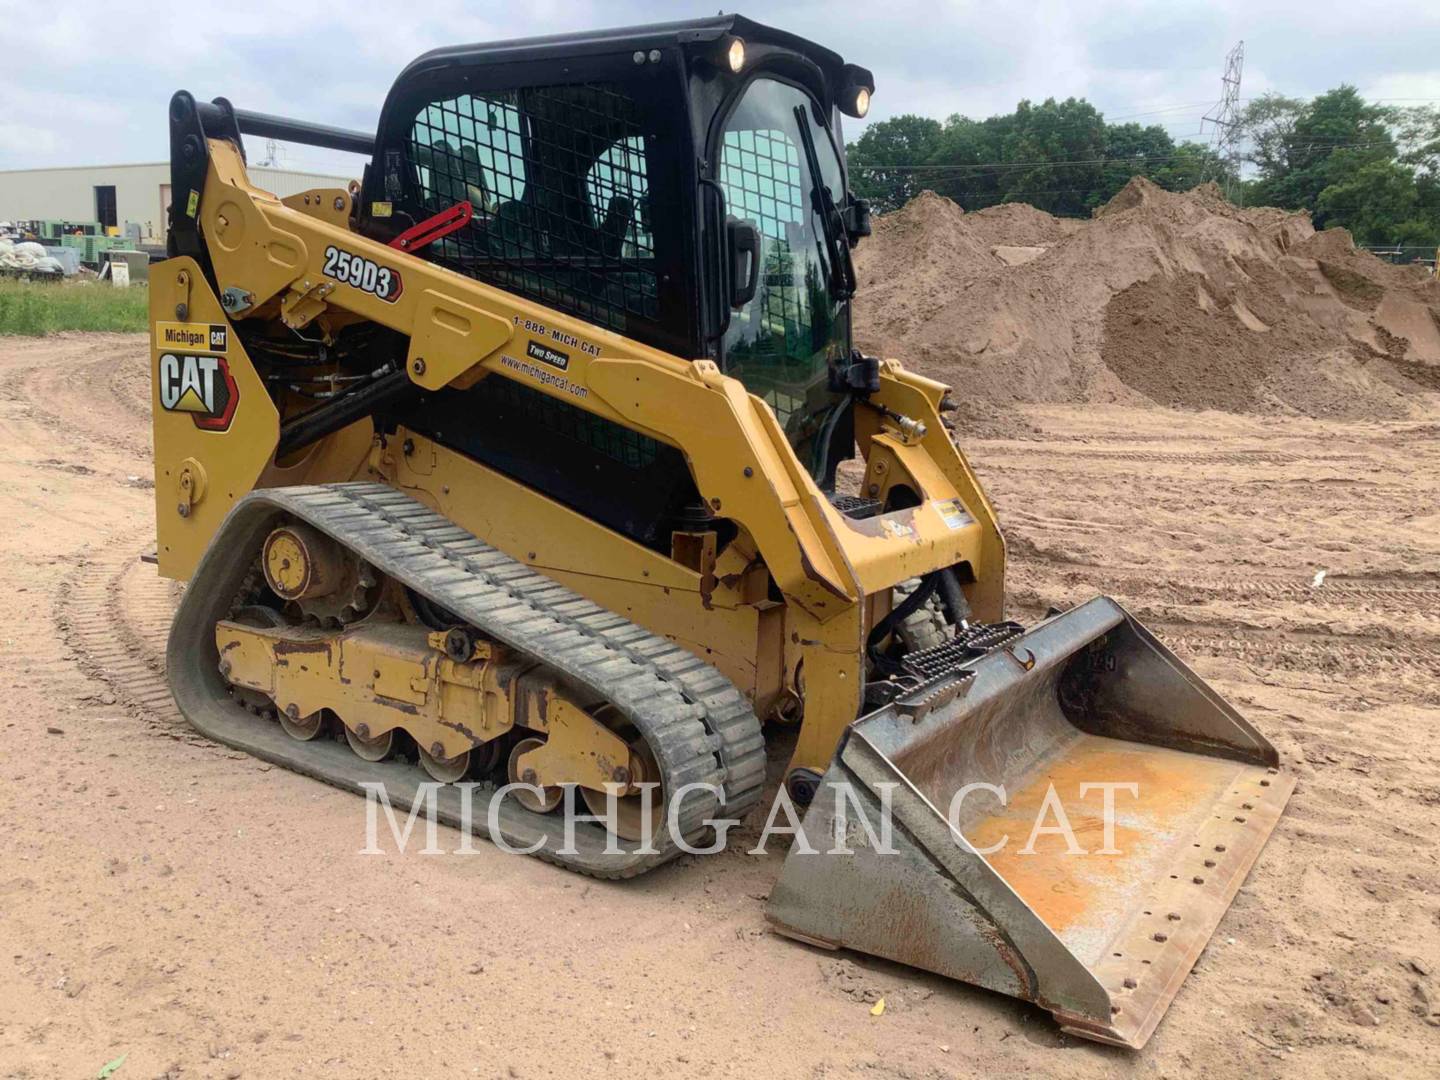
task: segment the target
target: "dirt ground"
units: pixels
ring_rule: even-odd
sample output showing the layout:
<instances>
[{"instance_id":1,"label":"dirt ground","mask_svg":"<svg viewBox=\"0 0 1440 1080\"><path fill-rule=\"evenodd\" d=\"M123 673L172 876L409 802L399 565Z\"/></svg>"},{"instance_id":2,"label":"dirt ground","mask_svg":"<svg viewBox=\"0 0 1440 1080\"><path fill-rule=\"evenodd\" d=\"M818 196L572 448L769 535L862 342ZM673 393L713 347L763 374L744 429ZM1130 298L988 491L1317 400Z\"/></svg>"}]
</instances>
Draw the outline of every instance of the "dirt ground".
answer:
<instances>
[{"instance_id":1,"label":"dirt ground","mask_svg":"<svg viewBox=\"0 0 1440 1080\"><path fill-rule=\"evenodd\" d=\"M1047 1014L1010 999L857 956L826 954L770 934L761 909L783 853L686 859L629 884L600 884L484 846L473 856L364 856L363 801L209 743L190 732L170 705L159 670L173 591L136 557L153 545L144 338L75 336L0 344L0 679L4 749L0 770L0 1076L86 1078L123 1053L125 1078L434 1075L521 1077L605 1073L844 1077L1245 1075L1433 1076L1440 1056L1440 858L1440 419L1343 422L1115 406L1021 406L1006 438L960 438L1000 510L1010 543L1012 594L1023 617L1103 591L1129 605L1277 743L1300 784L1273 838L1149 1046L1138 1054L1061 1036Z\"/></svg>"}]
</instances>

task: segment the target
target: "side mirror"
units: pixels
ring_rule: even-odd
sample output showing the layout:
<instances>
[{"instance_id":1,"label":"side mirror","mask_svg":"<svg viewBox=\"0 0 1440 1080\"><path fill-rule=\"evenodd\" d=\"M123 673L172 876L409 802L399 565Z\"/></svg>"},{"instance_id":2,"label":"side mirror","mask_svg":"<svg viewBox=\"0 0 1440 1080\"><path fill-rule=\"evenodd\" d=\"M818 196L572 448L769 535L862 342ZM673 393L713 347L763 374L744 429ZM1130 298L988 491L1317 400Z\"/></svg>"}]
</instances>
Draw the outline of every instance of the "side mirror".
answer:
<instances>
[{"instance_id":1,"label":"side mirror","mask_svg":"<svg viewBox=\"0 0 1440 1080\"><path fill-rule=\"evenodd\" d=\"M852 196L842 215L849 242L852 248L858 243L859 239L870 236L872 232L871 208L869 202Z\"/></svg>"},{"instance_id":2,"label":"side mirror","mask_svg":"<svg viewBox=\"0 0 1440 1080\"><path fill-rule=\"evenodd\" d=\"M864 356L858 349L853 349L848 364L837 364L832 361L829 367L828 388L831 392L846 393L866 398L880 390L879 369L880 362L877 358Z\"/></svg>"},{"instance_id":3,"label":"side mirror","mask_svg":"<svg viewBox=\"0 0 1440 1080\"><path fill-rule=\"evenodd\" d=\"M760 233L750 221L730 218L726 225L729 260L729 302L733 310L740 310L753 299L757 290L760 265Z\"/></svg>"}]
</instances>

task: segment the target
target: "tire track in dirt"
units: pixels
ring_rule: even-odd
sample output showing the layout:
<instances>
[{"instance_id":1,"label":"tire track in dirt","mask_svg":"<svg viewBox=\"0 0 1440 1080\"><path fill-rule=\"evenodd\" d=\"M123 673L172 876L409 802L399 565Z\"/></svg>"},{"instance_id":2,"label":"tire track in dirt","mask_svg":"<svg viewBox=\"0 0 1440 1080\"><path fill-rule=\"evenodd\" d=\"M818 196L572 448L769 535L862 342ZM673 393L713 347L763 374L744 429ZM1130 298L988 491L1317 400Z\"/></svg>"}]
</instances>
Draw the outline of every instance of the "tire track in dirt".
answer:
<instances>
[{"instance_id":1,"label":"tire track in dirt","mask_svg":"<svg viewBox=\"0 0 1440 1080\"><path fill-rule=\"evenodd\" d=\"M74 653L80 669L108 686L122 703L134 709L147 724L186 741L209 744L185 723L172 699L165 677L165 643L176 600L170 584L156 575L153 567L138 560L144 535L128 534L116 540L107 554L86 553L73 577L63 583L57 593L54 617L59 634Z\"/></svg>"},{"instance_id":2,"label":"tire track in dirt","mask_svg":"<svg viewBox=\"0 0 1440 1080\"><path fill-rule=\"evenodd\" d=\"M137 428L133 411L122 404L124 398L119 395L107 398L99 396L104 403L93 409L55 406L61 395L75 393L71 381L93 378L99 386L108 386L111 374L107 365L91 364L64 374L41 368L32 368L20 374L18 390L25 398L31 418L49 427L62 427L84 440L143 459L150 457L150 446L147 429Z\"/></svg>"},{"instance_id":3,"label":"tire track in dirt","mask_svg":"<svg viewBox=\"0 0 1440 1080\"><path fill-rule=\"evenodd\" d=\"M1151 617L1146 623L1164 641L1179 652L1238 660L1258 667L1324 673L1345 677L1409 672L1440 679L1440 649L1430 640L1388 641L1372 636L1353 634L1323 635L1313 631L1290 629L1281 631L1245 628L1223 623L1183 622Z\"/></svg>"},{"instance_id":4,"label":"tire track in dirt","mask_svg":"<svg viewBox=\"0 0 1440 1080\"><path fill-rule=\"evenodd\" d=\"M151 452L149 419L148 378L143 360L144 338L128 336L105 337L97 350L96 343L80 339L64 338L53 344L44 357L14 368L2 397L18 403L31 421L51 432L64 432L66 441L97 444L148 464ZM146 399L141 403L139 386L145 386Z\"/></svg>"},{"instance_id":5,"label":"tire track in dirt","mask_svg":"<svg viewBox=\"0 0 1440 1080\"><path fill-rule=\"evenodd\" d=\"M1173 583L1178 587L1204 590L1230 597L1260 597L1328 607L1352 607L1359 602L1423 615L1440 617L1440 586L1431 587L1381 584L1328 575L1319 586L1306 581L1259 578L1226 579L1202 583Z\"/></svg>"},{"instance_id":6,"label":"tire track in dirt","mask_svg":"<svg viewBox=\"0 0 1440 1080\"><path fill-rule=\"evenodd\" d=\"M987 461L990 457L1037 458L1047 469L1071 459L1091 460L1099 462L1131 462L1153 465L1232 465L1236 466L1347 463L1370 461L1368 455L1347 453L1315 455L1263 449L1222 451L1151 451L1098 448L1075 449L1046 444L1014 446L999 448L992 445L980 456Z\"/></svg>"},{"instance_id":7,"label":"tire track in dirt","mask_svg":"<svg viewBox=\"0 0 1440 1080\"><path fill-rule=\"evenodd\" d=\"M1440 621L1440 587L1429 588L1399 585L1390 586L1328 577L1317 587L1312 580L1289 580L1266 578L1230 579L1198 581L1179 578L1144 579L1132 577L1110 578L1114 588L1128 596L1190 604L1212 600L1235 600L1292 604L1307 607L1353 611L1361 608L1397 614L1411 614Z\"/></svg>"},{"instance_id":8,"label":"tire track in dirt","mask_svg":"<svg viewBox=\"0 0 1440 1080\"><path fill-rule=\"evenodd\" d=\"M1104 592L1118 600L1178 653L1244 661L1258 667L1372 678L1385 673L1408 674L1440 679L1440 593L1411 590L1379 592L1357 587L1348 604L1344 594L1320 599L1305 586L1276 583L1272 591L1228 592L1187 583L1149 582L1135 578L1104 579ZM1018 608L1039 614L1052 607L1066 609L1075 598L1075 589L1061 582L1043 579L1012 585L1011 600ZM1333 616L1357 613L1360 595L1371 601L1364 611L1382 621L1343 623ZM1418 613L1409 603L1412 594L1428 604L1417 621L1384 623L1385 616ZM1195 605L1222 601L1234 602L1234 609L1202 614ZM1301 621L1296 616L1313 612L1313 618ZM1277 626L1264 625L1278 617L1284 620Z\"/></svg>"},{"instance_id":9,"label":"tire track in dirt","mask_svg":"<svg viewBox=\"0 0 1440 1080\"><path fill-rule=\"evenodd\" d=\"M147 370L137 365L116 364L110 374L109 383L116 402L138 420L143 428L148 428L151 420L152 402Z\"/></svg>"},{"instance_id":10,"label":"tire track in dirt","mask_svg":"<svg viewBox=\"0 0 1440 1080\"><path fill-rule=\"evenodd\" d=\"M1361 609L1384 613L1412 615L1426 620L1440 620L1440 572L1397 570L1390 572L1328 572L1317 586L1313 574L1180 576L1148 571L1142 576L1132 570L1069 554L1063 547L1049 547L1044 539L1059 531L1099 537L1127 529L1120 524L1054 516L1046 517L1020 511L1008 514L1007 521L1019 523L1023 528L1006 533L1013 553L1022 557L1028 569L1047 581L1055 575L1088 574L1105 581L1108 588L1127 597L1189 605L1214 601L1247 601L1353 611ZM1173 529L1153 528L1155 535L1172 539L1199 534Z\"/></svg>"}]
</instances>

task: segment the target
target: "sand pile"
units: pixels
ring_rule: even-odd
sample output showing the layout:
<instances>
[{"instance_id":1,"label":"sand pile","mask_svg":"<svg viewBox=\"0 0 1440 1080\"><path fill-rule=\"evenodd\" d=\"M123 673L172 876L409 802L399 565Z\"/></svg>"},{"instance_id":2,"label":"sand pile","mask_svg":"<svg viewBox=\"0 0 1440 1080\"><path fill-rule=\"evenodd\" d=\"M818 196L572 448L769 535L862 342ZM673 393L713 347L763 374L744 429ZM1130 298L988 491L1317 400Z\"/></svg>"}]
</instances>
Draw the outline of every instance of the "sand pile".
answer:
<instances>
[{"instance_id":1,"label":"sand pile","mask_svg":"<svg viewBox=\"0 0 1440 1080\"><path fill-rule=\"evenodd\" d=\"M1343 229L1315 234L1307 214L1233 207L1212 184L1175 195L1137 177L1089 221L1062 220L1020 203L966 213L953 202L926 192L898 212L877 219L874 235L855 252L861 295L856 311L857 340L866 350L895 357L956 387L956 397L982 409L1012 402L1135 402L1243 412L1287 412L1348 418L1412 416L1432 408L1427 390L1440 389L1440 287L1419 268L1392 266L1356 249Z\"/></svg>"}]
</instances>

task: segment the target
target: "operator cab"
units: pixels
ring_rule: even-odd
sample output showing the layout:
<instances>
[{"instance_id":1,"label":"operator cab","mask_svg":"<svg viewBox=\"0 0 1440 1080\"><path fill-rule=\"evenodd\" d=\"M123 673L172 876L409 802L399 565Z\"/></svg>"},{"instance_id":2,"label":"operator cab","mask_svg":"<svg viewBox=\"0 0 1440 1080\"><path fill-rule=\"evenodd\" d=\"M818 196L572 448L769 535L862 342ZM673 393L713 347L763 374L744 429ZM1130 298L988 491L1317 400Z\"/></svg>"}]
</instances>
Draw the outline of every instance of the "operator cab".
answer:
<instances>
[{"instance_id":1,"label":"operator cab","mask_svg":"<svg viewBox=\"0 0 1440 1080\"><path fill-rule=\"evenodd\" d=\"M848 192L840 115L863 116L874 88L872 75L821 46L736 15L700 20L433 50L403 71L386 100L361 195L358 229L384 241L461 203L472 204L471 222L425 249L424 258L681 357L710 358L771 405L795 449L823 487L832 488L835 464L853 451L850 399L832 373L847 368L851 358L850 301L855 285L849 249L868 231L868 209Z\"/></svg>"}]
</instances>

